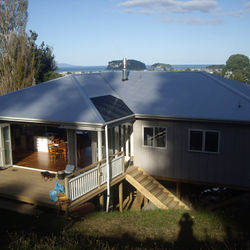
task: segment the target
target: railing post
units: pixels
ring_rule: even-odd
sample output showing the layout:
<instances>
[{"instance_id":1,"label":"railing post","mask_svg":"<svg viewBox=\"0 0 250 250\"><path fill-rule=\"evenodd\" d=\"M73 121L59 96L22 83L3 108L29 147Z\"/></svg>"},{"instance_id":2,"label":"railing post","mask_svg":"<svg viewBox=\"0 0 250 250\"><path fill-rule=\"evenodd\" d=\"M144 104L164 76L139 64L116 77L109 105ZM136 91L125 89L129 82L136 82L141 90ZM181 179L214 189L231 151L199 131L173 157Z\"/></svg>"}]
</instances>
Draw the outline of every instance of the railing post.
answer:
<instances>
[{"instance_id":1,"label":"railing post","mask_svg":"<svg viewBox=\"0 0 250 250\"><path fill-rule=\"evenodd\" d=\"M69 189L68 184L69 186L68 181L68 177L65 177L65 194L68 199L69 199Z\"/></svg>"},{"instance_id":2,"label":"railing post","mask_svg":"<svg viewBox=\"0 0 250 250\"><path fill-rule=\"evenodd\" d=\"M124 152L122 152L122 172L125 173L125 165Z\"/></svg>"},{"instance_id":3,"label":"railing post","mask_svg":"<svg viewBox=\"0 0 250 250\"><path fill-rule=\"evenodd\" d=\"M97 164L98 170L98 187L100 187L101 183L101 176L100 163Z\"/></svg>"}]
</instances>

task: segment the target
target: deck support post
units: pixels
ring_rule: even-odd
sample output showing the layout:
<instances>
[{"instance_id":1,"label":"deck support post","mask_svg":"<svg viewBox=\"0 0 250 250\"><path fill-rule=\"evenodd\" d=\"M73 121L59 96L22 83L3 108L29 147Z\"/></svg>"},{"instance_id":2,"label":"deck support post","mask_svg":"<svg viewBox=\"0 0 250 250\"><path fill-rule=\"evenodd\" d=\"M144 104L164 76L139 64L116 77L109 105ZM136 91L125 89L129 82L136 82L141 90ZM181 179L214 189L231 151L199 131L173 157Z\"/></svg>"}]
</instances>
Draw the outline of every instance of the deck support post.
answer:
<instances>
[{"instance_id":1,"label":"deck support post","mask_svg":"<svg viewBox=\"0 0 250 250\"><path fill-rule=\"evenodd\" d=\"M119 185L119 210L122 214L123 210L123 183L122 181Z\"/></svg>"},{"instance_id":2,"label":"deck support post","mask_svg":"<svg viewBox=\"0 0 250 250\"><path fill-rule=\"evenodd\" d=\"M67 198L68 199L69 199L69 195L68 184L68 178L66 175L64 182L65 180L65 194Z\"/></svg>"},{"instance_id":3,"label":"deck support post","mask_svg":"<svg viewBox=\"0 0 250 250\"><path fill-rule=\"evenodd\" d=\"M176 195L178 198L179 200L181 197L181 183L180 182L176 182Z\"/></svg>"},{"instance_id":4,"label":"deck support post","mask_svg":"<svg viewBox=\"0 0 250 250\"><path fill-rule=\"evenodd\" d=\"M99 205L101 210L103 211L104 209L104 195L102 192L99 197Z\"/></svg>"}]
</instances>

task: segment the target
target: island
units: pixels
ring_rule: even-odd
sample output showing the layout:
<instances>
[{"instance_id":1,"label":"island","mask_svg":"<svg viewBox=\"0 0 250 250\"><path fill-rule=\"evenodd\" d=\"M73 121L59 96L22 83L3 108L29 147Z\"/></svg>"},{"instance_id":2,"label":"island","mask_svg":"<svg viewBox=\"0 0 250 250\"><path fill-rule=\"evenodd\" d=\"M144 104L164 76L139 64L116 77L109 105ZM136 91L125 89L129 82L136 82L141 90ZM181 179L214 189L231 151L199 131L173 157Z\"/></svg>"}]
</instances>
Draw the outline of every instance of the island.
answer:
<instances>
[{"instance_id":1,"label":"island","mask_svg":"<svg viewBox=\"0 0 250 250\"><path fill-rule=\"evenodd\" d=\"M151 64L150 70L157 71L172 71L175 69L169 64L160 63L156 63L152 65Z\"/></svg>"},{"instance_id":2,"label":"island","mask_svg":"<svg viewBox=\"0 0 250 250\"><path fill-rule=\"evenodd\" d=\"M146 69L146 65L143 63L139 61L131 59L128 59L127 62L127 67L125 67L129 70L144 70ZM108 62L107 70L122 70L123 68L123 60L116 60Z\"/></svg>"}]
</instances>

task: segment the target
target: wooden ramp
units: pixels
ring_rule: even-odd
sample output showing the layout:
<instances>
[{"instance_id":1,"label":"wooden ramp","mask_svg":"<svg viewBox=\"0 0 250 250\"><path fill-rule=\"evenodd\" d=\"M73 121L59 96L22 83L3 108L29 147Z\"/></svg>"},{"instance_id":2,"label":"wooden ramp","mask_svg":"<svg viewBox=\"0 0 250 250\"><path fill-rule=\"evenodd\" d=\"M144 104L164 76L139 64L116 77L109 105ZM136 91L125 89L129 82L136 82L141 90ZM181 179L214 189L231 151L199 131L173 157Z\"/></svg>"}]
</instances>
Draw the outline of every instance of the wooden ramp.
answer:
<instances>
[{"instance_id":1,"label":"wooden ramp","mask_svg":"<svg viewBox=\"0 0 250 250\"><path fill-rule=\"evenodd\" d=\"M179 199L163 186L156 180L141 168L133 166L132 166L127 169L125 179L132 185L148 199L156 206L161 209L170 209L168 208L177 209L184 209L189 210L189 207L186 205Z\"/></svg>"}]
</instances>

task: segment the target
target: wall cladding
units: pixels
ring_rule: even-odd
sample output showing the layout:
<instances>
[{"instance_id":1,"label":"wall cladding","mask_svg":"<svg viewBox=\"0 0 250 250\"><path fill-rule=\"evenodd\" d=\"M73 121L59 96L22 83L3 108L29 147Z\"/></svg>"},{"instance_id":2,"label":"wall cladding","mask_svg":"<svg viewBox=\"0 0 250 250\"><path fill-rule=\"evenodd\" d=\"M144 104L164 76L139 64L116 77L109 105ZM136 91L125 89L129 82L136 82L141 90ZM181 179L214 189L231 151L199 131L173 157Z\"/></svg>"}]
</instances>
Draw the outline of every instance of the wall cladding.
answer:
<instances>
[{"instance_id":1,"label":"wall cladding","mask_svg":"<svg viewBox=\"0 0 250 250\"><path fill-rule=\"evenodd\" d=\"M230 185L250 186L250 127L247 125L242 125L215 123L176 121L137 120L134 124L134 129L135 165L140 166L152 175L196 181ZM220 131L220 153L189 152L188 148L188 141L189 129L193 129L216 130ZM167 127L167 148L152 148L143 146L143 126L156 126Z\"/></svg>"}]
</instances>

